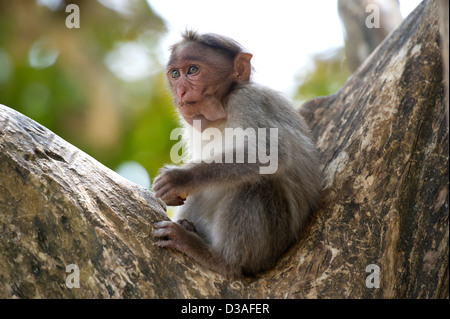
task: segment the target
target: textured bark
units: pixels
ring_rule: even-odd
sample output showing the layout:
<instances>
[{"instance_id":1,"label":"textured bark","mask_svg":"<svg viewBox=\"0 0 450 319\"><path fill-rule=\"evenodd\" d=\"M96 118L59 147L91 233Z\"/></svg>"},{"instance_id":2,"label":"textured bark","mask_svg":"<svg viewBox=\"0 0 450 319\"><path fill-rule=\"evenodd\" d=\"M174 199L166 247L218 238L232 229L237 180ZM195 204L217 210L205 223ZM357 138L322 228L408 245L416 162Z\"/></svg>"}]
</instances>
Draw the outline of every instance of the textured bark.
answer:
<instances>
[{"instance_id":1,"label":"textured bark","mask_svg":"<svg viewBox=\"0 0 450 319\"><path fill-rule=\"evenodd\" d=\"M436 298L448 296L448 187L448 132L445 119L444 94L437 2L426 1L367 59L337 94L308 102L303 109L322 155L327 183L321 206L315 213L298 243L285 254L274 269L252 278L230 280L202 268L180 253L155 247L152 238L153 222L166 218L161 204L151 193L125 180L43 127L24 116L4 106L0 106L0 297L44 298L96 298L100 297L163 298L219 297L232 298ZM76 264L80 270L80 288L67 288L66 283L66 266ZM380 288L368 288L366 266L376 264L380 269Z\"/></svg>"},{"instance_id":2,"label":"textured bark","mask_svg":"<svg viewBox=\"0 0 450 319\"><path fill-rule=\"evenodd\" d=\"M446 92L445 103L446 111L447 125L449 125L449 75L450 77L449 70L449 0L439 0L439 12L440 16L439 18L440 24L441 44L443 64L443 73L446 88Z\"/></svg>"},{"instance_id":3,"label":"textured bark","mask_svg":"<svg viewBox=\"0 0 450 319\"><path fill-rule=\"evenodd\" d=\"M315 292L338 297L336 283L340 286L343 296L362 297L415 297L427 298L448 296L448 133L445 118L444 91L437 5L436 1L424 1L390 37L384 41L352 76L344 88L334 95L309 102L304 108L326 164L324 170L329 179L325 207L318 215L318 220L308 241L325 243L334 259L324 272L331 280L326 284L320 282ZM381 289L365 289L362 274L367 264L377 264L381 269ZM361 286L354 285L359 280Z\"/></svg>"}]
</instances>

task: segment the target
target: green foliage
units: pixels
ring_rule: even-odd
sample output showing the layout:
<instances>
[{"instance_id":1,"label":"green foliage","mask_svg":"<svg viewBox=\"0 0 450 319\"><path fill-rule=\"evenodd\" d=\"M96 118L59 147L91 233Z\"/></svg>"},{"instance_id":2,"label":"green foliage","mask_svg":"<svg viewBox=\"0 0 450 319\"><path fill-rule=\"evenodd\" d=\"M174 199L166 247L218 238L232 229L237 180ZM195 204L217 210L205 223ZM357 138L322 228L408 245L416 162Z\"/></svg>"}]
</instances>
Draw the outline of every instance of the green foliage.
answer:
<instances>
[{"instance_id":1,"label":"green foliage","mask_svg":"<svg viewBox=\"0 0 450 319\"><path fill-rule=\"evenodd\" d=\"M67 29L65 22L69 13L65 12L67 3L61 0L58 7L41 5L36 1L0 1L0 103L13 108L39 122L114 170L121 162L133 160L143 165L153 178L164 162L169 162L169 151L174 142L169 140L170 132L177 124L170 97L167 90L158 45L164 29L164 22L153 13L145 0L128 1L126 10L113 9L103 6L99 0L69 1L78 5L80 9L80 28ZM129 71L131 67L125 64L127 58L136 59L123 53L130 52L119 48L137 48L145 63L144 74L129 80L120 74Z\"/></svg>"},{"instance_id":2,"label":"green foliage","mask_svg":"<svg viewBox=\"0 0 450 319\"><path fill-rule=\"evenodd\" d=\"M306 70L302 70L300 75L296 78L299 84L294 99L302 103L319 96L326 96L334 93L344 85L350 75L345 59L345 53L343 48L339 48L315 55L312 58L312 66Z\"/></svg>"}]
</instances>

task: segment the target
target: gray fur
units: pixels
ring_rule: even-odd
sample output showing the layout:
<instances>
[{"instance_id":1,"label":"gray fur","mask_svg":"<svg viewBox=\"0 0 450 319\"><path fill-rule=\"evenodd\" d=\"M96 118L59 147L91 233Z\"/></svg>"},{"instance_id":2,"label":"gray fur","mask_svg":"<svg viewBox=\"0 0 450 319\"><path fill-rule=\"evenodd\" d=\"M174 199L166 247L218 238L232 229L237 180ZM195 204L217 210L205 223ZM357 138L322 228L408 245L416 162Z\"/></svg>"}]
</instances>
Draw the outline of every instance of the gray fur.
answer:
<instances>
[{"instance_id":1,"label":"gray fur","mask_svg":"<svg viewBox=\"0 0 450 319\"><path fill-rule=\"evenodd\" d=\"M277 93L254 84L244 84L230 94L227 109L229 118L224 127L279 128L279 169L274 175L260 175L258 169L260 163L210 163L188 164L183 168L191 170L194 177L191 183L193 191L176 213L174 220L187 219L194 224L198 232L213 252L218 254L222 263L227 265L227 271L233 274L256 273L272 267L276 261L287 248L296 241L301 230L318 199L322 184L322 179L314 145L308 137L305 123L289 102ZM213 269L214 265L206 265Z\"/></svg>"}]
</instances>

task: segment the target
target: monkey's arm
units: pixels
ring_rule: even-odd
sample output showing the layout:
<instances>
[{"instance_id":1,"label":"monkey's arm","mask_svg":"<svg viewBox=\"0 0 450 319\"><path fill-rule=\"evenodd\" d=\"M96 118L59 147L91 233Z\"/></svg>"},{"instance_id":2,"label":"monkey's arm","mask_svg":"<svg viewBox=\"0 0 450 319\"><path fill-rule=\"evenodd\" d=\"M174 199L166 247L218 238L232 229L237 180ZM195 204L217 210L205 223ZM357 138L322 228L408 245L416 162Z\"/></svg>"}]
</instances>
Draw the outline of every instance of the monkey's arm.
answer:
<instances>
[{"instance_id":1,"label":"monkey's arm","mask_svg":"<svg viewBox=\"0 0 450 319\"><path fill-rule=\"evenodd\" d=\"M217 184L247 182L255 181L261 178L258 163L195 163L187 164L181 167L169 166L163 167L160 171L160 173L154 181L153 188L157 197L161 198L167 205L172 206L182 205L188 194L198 189L203 189L208 186L213 186Z\"/></svg>"}]
</instances>

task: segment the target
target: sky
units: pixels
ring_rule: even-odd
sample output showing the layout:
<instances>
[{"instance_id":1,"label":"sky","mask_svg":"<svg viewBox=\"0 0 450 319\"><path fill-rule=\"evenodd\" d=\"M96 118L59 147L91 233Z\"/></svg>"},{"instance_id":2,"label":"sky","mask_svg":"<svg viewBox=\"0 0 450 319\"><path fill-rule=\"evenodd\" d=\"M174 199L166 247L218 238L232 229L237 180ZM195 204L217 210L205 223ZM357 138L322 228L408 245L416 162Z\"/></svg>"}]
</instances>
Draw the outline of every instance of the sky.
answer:
<instances>
[{"instance_id":1,"label":"sky","mask_svg":"<svg viewBox=\"0 0 450 319\"><path fill-rule=\"evenodd\" d=\"M313 54L323 52L333 48L343 46L344 39L341 25L337 11L337 0L306 1L302 0L229 0L225 1L207 0L146 0L156 13L163 18L167 26L167 35L162 42L163 62L168 60L168 47L180 39L180 33L189 27L202 33L210 32L222 34L231 37L242 45L253 54L252 64L256 71L253 76L253 80L258 83L269 86L290 96L294 94L295 77L307 67ZM400 0L401 10L404 17L408 14L419 4L421 0Z\"/></svg>"},{"instance_id":2,"label":"sky","mask_svg":"<svg viewBox=\"0 0 450 319\"><path fill-rule=\"evenodd\" d=\"M146 46L139 42L145 41L145 35L138 41L116 43L115 48L105 57L105 64L121 79L132 82L147 78L161 70L168 60L169 46L180 39L180 35L187 27L203 33L212 32L228 36L237 41L253 54L252 64L254 68L253 81L283 92L290 98L294 95L297 77L310 67L313 55L343 46L343 33L337 10L337 0L319 0L315 1L295 0L146 0L149 5L166 23L166 34L156 51L149 55ZM127 16L132 4L129 0L98 0L102 5ZM407 16L422 0L400 0L400 7L403 17ZM53 11L62 5L62 0L36 0L38 4L47 6ZM157 61L150 56L157 56Z\"/></svg>"}]
</instances>

